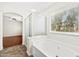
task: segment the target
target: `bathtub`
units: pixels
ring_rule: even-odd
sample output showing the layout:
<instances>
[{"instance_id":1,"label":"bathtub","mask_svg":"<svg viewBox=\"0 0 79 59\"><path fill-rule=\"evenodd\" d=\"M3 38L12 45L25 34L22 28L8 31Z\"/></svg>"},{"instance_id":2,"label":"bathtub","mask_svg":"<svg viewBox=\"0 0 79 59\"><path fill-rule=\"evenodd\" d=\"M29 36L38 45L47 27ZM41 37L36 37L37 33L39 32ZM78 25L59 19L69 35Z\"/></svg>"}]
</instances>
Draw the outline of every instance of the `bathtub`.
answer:
<instances>
[{"instance_id":1,"label":"bathtub","mask_svg":"<svg viewBox=\"0 0 79 59\"><path fill-rule=\"evenodd\" d=\"M56 42L55 42L48 40L47 36L34 36L36 37L32 37L33 46L32 47L32 52L33 50L32 54L37 57L51 57L49 56L55 57L56 55Z\"/></svg>"},{"instance_id":2,"label":"bathtub","mask_svg":"<svg viewBox=\"0 0 79 59\"><path fill-rule=\"evenodd\" d=\"M31 42L32 46L31 47L31 54L35 57L79 57L79 42L78 44L79 40L76 39L79 39L78 37L71 40L70 38L66 40L62 38L67 38L67 36L63 36L57 37L57 35L49 36L43 35L41 36L42 35L38 36L28 37L28 38ZM60 38L62 39L59 39ZM75 39L77 40L74 40ZM76 42L78 43L75 43Z\"/></svg>"}]
</instances>

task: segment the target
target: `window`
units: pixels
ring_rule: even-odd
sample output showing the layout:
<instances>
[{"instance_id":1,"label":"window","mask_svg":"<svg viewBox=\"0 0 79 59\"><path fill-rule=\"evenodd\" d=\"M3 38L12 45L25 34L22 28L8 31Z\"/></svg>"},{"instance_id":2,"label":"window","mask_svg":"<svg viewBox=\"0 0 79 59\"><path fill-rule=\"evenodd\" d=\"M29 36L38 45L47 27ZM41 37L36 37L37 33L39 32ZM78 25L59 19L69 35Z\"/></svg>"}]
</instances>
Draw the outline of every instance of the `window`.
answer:
<instances>
[{"instance_id":1,"label":"window","mask_svg":"<svg viewBox=\"0 0 79 59\"><path fill-rule=\"evenodd\" d=\"M53 17L52 15L51 24L51 29L52 31L65 32L79 32L79 8L77 7L78 8L73 8L69 10L63 12L55 15Z\"/></svg>"}]
</instances>

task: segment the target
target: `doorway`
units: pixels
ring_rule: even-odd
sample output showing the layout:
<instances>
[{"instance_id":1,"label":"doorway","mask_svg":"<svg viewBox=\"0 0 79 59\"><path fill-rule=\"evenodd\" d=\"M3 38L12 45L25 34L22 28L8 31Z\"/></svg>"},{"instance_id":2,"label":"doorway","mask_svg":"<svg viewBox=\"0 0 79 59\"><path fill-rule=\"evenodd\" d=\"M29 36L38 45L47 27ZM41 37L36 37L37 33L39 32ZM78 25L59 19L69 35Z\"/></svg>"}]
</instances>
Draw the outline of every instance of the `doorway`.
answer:
<instances>
[{"instance_id":1,"label":"doorway","mask_svg":"<svg viewBox=\"0 0 79 59\"><path fill-rule=\"evenodd\" d=\"M17 45L22 45L22 19L23 19L21 15L17 14L18 13L6 12L8 13L4 13L3 16L3 48L6 48L11 47Z\"/></svg>"}]
</instances>

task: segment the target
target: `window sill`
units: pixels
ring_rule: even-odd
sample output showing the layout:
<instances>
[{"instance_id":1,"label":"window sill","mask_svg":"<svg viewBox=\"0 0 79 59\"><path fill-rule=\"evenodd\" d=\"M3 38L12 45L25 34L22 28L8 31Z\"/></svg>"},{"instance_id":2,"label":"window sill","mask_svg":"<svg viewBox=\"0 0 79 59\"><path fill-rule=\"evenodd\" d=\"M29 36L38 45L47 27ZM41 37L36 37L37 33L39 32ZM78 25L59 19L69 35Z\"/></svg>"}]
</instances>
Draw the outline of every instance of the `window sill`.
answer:
<instances>
[{"instance_id":1,"label":"window sill","mask_svg":"<svg viewBox=\"0 0 79 59\"><path fill-rule=\"evenodd\" d=\"M62 32L54 31L49 32L51 33L60 34L67 35L78 36L79 36L79 32Z\"/></svg>"}]
</instances>

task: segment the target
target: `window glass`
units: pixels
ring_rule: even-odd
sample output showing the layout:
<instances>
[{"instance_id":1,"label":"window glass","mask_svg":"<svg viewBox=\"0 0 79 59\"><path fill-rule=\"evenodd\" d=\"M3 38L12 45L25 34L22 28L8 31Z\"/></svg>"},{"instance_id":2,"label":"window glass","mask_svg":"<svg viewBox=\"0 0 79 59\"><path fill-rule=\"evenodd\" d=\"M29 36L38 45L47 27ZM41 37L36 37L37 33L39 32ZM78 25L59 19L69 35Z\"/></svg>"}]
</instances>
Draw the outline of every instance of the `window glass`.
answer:
<instances>
[{"instance_id":1,"label":"window glass","mask_svg":"<svg viewBox=\"0 0 79 59\"><path fill-rule=\"evenodd\" d=\"M57 14L53 16L52 15L51 24L51 30L54 31L67 32L79 32L79 8L77 8L79 7L75 8L62 12Z\"/></svg>"}]
</instances>

